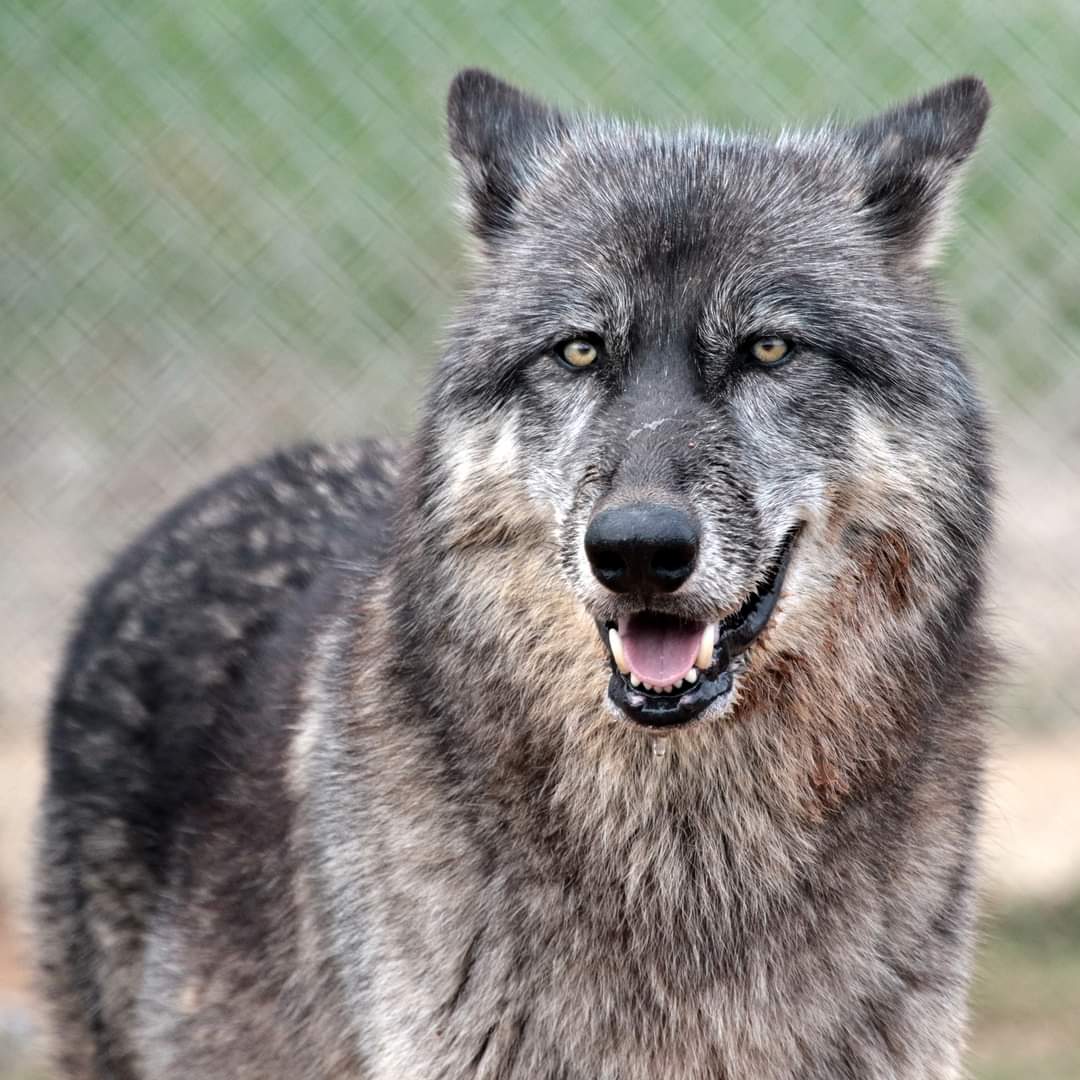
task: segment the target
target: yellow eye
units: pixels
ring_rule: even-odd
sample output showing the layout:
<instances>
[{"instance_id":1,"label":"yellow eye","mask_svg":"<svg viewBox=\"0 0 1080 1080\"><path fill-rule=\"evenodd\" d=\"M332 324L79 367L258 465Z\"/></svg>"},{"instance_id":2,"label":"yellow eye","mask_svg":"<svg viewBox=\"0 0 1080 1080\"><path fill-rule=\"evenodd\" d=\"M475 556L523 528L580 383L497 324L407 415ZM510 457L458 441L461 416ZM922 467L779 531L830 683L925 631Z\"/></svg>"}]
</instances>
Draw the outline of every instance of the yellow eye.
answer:
<instances>
[{"instance_id":1,"label":"yellow eye","mask_svg":"<svg viewBox=\"0 0 1080 1080\"><path fill-rule=\"evenodd\" d=\"M777 364L789 354L789 345L785 340L779 337L765 337L754 342L751 350L756 360L767 366Z\"/></svg>"},{"instance_id":2,"label":"yellow eye","mask_svg":"<svg viewBox=\"0 0 1080 1080\"><path fill-rule=\"evenodd\" d=\"M584 340L574 340L563 346L561 355L564 360L573 367L582 368L590 365L598 358L598 350L594 345Z\"/></svg>"}]
</instances>

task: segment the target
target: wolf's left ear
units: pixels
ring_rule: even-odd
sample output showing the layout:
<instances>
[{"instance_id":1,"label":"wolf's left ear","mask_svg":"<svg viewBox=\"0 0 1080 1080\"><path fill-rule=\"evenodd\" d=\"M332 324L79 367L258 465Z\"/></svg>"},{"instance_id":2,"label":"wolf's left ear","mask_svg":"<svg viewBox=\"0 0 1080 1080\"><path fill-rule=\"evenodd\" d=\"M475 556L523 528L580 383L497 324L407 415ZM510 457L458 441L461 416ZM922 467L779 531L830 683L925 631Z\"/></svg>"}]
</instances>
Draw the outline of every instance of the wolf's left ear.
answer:
<instances>
[{"instance_id":1,"label":"wolf's left ear","mask_svg":"<svg viewBox=\"0 0 1080 1080\"><path fill-rule=\"evenodd\" d=\"M990 95L981 80L970 76L956 79L920 97L885 112L853 129L857 145L867 160L868 170L862 205L901 265L924 268L936 261L941 241L948 230L952 198L957 186L962 165L974 149L990 108Z\"/></svg>"},{"instance_id":2,"label":"wolf's left ear","mask_svg":"<svg viewBox=\"0 0 1080 1080\"><path fill-rule=\"evenodd\" d=\"M515 209L524 191L537 174L543 161L557 146L567 128L561 114L484 71L470 68L459 73L451 84L448 100L449 147L461 168L471 227L479 238L489 243L513 228Z\"/></svg>"}]
</instances>

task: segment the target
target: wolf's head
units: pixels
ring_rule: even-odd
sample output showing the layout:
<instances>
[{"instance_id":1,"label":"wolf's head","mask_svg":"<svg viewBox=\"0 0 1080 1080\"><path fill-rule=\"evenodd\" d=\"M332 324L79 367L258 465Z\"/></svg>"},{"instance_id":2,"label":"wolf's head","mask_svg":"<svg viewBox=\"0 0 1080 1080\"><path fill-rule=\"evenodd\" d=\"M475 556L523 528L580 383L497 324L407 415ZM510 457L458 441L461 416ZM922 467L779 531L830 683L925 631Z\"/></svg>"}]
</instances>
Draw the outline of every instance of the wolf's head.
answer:
<instances>
[{"instance_id":1,"label":"wolf's head","mask_svg":"<svg viewBox=\"0 0 1080 1080\"><path fill-rule=\"evenodd\" d=\"M979 405L929 277L959 168L973 150L989 106L983 84L965 77L855 127L832 126L770 138L692 128L667 134L608 119L562 115L481 71L466 71L453 83L449 103L450 147L461 168L466 213L477 247L474 279L437 377L421 436L425 465L418 495L454 632L490 642L489 619L534 651L509 650L537 687L563 664L605 696L607 711L658 731L720 717L745 700L777 699L798 682L803 700L855 683L877 697L910 694L913 676L930 685L951 663L977 600L979 560L988 527L986 450ZM499 657L491 654L483 678L500 679Z\"/></svg>"}]
</instances>

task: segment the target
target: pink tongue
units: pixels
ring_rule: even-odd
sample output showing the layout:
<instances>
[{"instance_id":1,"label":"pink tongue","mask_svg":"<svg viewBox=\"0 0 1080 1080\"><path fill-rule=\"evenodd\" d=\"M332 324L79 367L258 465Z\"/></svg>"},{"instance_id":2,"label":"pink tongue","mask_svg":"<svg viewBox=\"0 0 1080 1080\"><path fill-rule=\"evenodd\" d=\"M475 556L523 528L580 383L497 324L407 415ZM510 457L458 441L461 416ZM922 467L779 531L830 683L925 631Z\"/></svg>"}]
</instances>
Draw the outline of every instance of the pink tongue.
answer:
<instances>
[{"instance_id":1,"label":"pink tongue","mask_svg":"<svg viewBox=\"0 0 1080 1080\"><path fill-rule=\"evenodd\" d=\"M636 614L629 617L620 618L617 628L621 639L626 659L634 673L650 684L669 684L684 676L692 665L699 650L704 629L704 625L685 623L657 615Z\"/></svg>"}]
</instances>

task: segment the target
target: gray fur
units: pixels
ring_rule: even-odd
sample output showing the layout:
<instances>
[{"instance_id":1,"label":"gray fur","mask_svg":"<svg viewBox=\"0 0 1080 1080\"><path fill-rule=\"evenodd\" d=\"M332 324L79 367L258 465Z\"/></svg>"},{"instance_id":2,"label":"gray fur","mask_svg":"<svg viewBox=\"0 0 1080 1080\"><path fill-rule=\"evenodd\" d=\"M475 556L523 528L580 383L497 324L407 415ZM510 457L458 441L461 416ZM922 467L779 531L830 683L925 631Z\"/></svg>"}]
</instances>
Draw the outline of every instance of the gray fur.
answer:
<instances>
[{"instance_id":1,"label":"gray fur","mask_svg":"<svg viewBox=\"0 0 1080 1080\"><path fill-rule=\"evenodd\" d=\"M981 585L990 524L990 476L983 410L928 275L960 164L971 154L989 104L978 80L962 79L865 124L767 138L695 128L666 134L607 119L561 115L481 72L463 72L450 91L450 138L476 248L474 274L411 444L294 450L230 477L190 500L138 542L95 589L70 648L53 709L37 878L43 989L52 1011L58 1068L69 1080L533 1077L566 1080L944 1080L960 1076L972 944L974 855L985 741L980 695L993 660L981 627ZM608 657L596 628L633 604L593 580L582 535L596 508L633 497L659 498L692 511L704 537L694 576L655 608L704 622L736 609L760 582L783 536L803 524L779 607L765 634L738 660L733 694L664 738L631 723L607 700ZM602 364L572 372L552 357L559 342L585 333L603 343ZM794 341L792 360L777 371L753 366L745 343L764 334Z\"/></svg>"}]
</instances>

